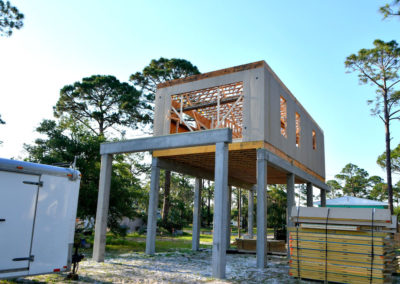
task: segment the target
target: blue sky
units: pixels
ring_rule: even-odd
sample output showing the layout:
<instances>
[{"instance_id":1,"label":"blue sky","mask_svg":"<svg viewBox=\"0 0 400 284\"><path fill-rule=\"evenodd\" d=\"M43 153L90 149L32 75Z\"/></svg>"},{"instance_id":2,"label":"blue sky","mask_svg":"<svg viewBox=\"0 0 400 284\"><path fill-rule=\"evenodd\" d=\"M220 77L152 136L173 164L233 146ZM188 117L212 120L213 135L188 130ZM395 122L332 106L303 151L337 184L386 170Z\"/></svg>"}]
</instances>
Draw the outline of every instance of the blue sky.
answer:
<instances>
[{"instance_id":1,"label":"blue sky","mask_svg":"<svg viewBox=\"0 0 400 284\"><path fill-rule=\"evenodd\" d=\"M344 61L346 57L362 48L370 48L374 39L400 41L400 19L383 20L377 9L386 1L363 0L341 1L217 1L116 1L84 0L55 1L43 0L32 1L12 0L12 4L16 5L26 16L25 27L9 38L0 38L0 113L7 124L0 127L0 140L5 141L0 147L0 157L24 158L27 154L22 151L22 143L32 143L36 136L34 130L43 118L52 118L52 108L58 99L59 91L63 86L94 74L111 74L123 81L128 81L129 75L144 68L153 58L174 57L187 59L197 66L202 73L260 60L265 60L323 129L325 134L326 176L330 179L341 170L345 164L351 162L367 170L370 174L384 176L384 172L376 164L376 157L384 151L384 130L382 122L377 118L371 116L366 100L374 97L374 87L359 85L356 74L345 74ZM392 147L400 143L400 122L393 122L392 127Z\"/></svg>"}]
</instances>

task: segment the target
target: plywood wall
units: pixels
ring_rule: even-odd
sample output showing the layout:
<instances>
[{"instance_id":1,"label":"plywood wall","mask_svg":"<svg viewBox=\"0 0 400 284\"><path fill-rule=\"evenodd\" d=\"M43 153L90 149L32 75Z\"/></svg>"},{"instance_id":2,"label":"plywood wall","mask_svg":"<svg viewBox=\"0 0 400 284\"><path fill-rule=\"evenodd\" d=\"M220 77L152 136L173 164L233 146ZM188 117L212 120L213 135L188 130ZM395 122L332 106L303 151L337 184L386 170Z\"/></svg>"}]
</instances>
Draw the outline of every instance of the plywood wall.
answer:
<instances>
[{"instance_id":1,"label":"plywood wall","mask_svg":"<svg viewBox=\"0 0 400 284\"><path fill-rule=\"evenodd\" d=\"M267 64L263 61L262 64L249 64L249 69L240 68L244 71L232 72L239 69L230 68L212 73L213 77L203 74L200 80L187 80L187 82L178 82L158 89L155 102L154 135L166 135L170 133L170 123L169 116L171 104L171 96L183 93L242 81L244 97L243 108L243 136L239 141L265 141L271 144L321 176L325 177L324 137L322 130ZM287 137L282 136L280 128L280 96L285 98L287 105ZM300 116L300 146L296 148L296 132L295 115L296 111ZM316 132L316 149L313 149L312 132Z\"/></svg>"}]
</instances>

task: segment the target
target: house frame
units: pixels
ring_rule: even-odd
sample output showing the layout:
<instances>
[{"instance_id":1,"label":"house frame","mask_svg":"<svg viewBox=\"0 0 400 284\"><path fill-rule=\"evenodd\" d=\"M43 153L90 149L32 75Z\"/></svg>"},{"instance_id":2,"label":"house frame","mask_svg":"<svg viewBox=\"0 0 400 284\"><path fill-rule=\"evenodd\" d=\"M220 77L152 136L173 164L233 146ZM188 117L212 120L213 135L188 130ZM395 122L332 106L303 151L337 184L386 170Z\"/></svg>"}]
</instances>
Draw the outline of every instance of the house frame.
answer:
<instances>
[{"instance_id":1,"label":"house frame","mask_svg":"<svg viewBox=\"0 0 400 284\"><path fill-rule=\"evenodd\" d=\"M142 151L151 151L153 156L146 247L146 253L154 255L155 249L156 221L155 216L159 191L159 169L162 168L196 177L195 192L192 250L197 250L199 246L200 202L201 198L200 189L201 179L215 180L213 250L213 277L225 278L226 252L230 238L229 219L231 185L249 190L249 213L253 211L254 192L257 194L257 267L262 268L266 267L267 205L267 184L287 184L287 207L292 208L294 204L294 184L307 184L307 206L313 207L313 186L320 188L321 204L325 207L326 197L324 139L323 131L267 64L265 60L166 82L158 85L155 101L154 126L154 137L145 138L102 144L101 149L102 161L93 258L98 261L104 261L105 238L112 159L112 154ZM287 217L287 226L291 226L290 212ZM251 217L248 230L252 232L253 222Z\"/></svg>"}]
</instances>

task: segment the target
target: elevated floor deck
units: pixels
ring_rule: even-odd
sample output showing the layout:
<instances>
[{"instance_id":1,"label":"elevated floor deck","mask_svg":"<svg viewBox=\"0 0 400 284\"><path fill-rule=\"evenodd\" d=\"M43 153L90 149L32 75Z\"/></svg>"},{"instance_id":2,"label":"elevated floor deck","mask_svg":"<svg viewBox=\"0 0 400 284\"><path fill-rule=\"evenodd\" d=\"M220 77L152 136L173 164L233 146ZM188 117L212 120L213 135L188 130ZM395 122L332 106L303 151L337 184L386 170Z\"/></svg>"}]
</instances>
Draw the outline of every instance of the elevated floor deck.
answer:
<instances>
[{"instance_id":1,"label":"elevated floor deck","mask_svg":"<svg viewBox=\"0 0 400 284\"><path fill-rule=\"evenodd\" d=\"M295 167L325 184L325 179L302 164L275 147L268 143L263 141L253 141L251 142L236 142L229 144L229 157L228 182L230 185L239 186L245 188L249 188L257 183L256 171L257 157L257 149L264 149L290 164L291 166ZM203 177L206 172L211 178L214 174L215 145L209 146L202 146L161 150L154 151L152 155L169 164L168 168L176 171L193 175L197 170ZM286 184L288 171L276 164L268 163L267 176L268 184ZM295 179L295 183L306 183L307 181L296 175Z\"/></svg>"}]
</instances>

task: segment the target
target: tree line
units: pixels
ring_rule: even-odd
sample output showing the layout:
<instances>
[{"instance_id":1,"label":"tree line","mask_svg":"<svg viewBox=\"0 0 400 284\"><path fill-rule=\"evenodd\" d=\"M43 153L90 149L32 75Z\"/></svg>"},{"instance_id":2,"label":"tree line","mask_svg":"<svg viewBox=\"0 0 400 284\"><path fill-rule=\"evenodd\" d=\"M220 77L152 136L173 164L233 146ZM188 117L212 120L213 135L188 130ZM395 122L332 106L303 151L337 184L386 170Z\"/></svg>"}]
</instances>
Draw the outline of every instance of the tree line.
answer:
<instances>
[{"instance_id":1,"label":"tree line","mask_svg":"<svg viewBox=\"0 0 400 284\"><path fill-rule=\"evenodd\" d=\"M122 82L112 75L94 75L61 88L58 101L54 107L54 117L42 121L35 131L43 137L35 140L33 144L25 144L24 148L28 154L27 161L58 165L71 163L77 157L76 164L82 175L78 212L78 216L83 219L90 219L95 216L100 166L100 143L124 139L127 129L143 129L152 125L152 113L154 106L154 98L157 84L170 80L181 78L201 73L197 67L187 60L161 58L152 60L142 71L131 75L128 82ZM358 74L360 83L374 85L376 92L376 99L368 100L373 114L382 120L385 130L385 151L378 159L378 164L386 169L386 183L381 177L371 176L364 170L353 164L349 164L328 184L332 190L329 194L333 197L344 194L381 200L388 200L393 213L393 197L399 199L399 183L392 185L392 173L400 173L400 145L391 150L391 122L400 119L399 103L400 99L399 83L400 49L396 41L374 40L372 49L363 49L347 57L345 63L347 70ZM121 217L145 216L147 210L149 185L144 177L149 176L149 165L145 163L143 153L142 154L116 155L113 164L108 224L113 232L124 233L118 224ZM162 175L162 190L159 207L161 211L161 225L167 230L181 227L191 222L193 195L193 180L186 176L165 171ZM14 31L23 27L24 15L8 2L0 1L0 36L10 37ZM286 197L282 186L271 186L269 192L270 224L276 221L278 227L285 219ZM212 221L212 213L213 184L205 181L203 188L202 215L203 225L210 226ZM384 18L400 16L400 2L397 0L380 8ZM247 203L246 197L238 196L245 207ZM238 210L233 210L231 215L236 216ZM5 123L0 114L0 125ZM243 208L245 216L247 211Z\"/></svg>"}]
</instances>

